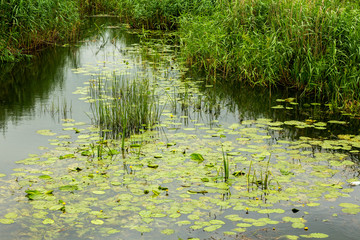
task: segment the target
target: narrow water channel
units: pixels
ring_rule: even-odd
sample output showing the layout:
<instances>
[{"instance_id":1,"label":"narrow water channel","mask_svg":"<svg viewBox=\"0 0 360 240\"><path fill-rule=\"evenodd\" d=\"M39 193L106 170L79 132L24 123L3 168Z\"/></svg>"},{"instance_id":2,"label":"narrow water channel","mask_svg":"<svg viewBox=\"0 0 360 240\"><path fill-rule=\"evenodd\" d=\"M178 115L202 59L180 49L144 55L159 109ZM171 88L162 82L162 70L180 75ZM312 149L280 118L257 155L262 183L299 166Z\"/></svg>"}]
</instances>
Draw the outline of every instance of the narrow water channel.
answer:
<instances>
[{"instance_id":1,"label":"narrow water channel","mask_svg":"<svg viewBox=\"0 0 360 240\"><path fill-rule=\"evenodd\" d=\"M331 113L331 107L307 98L300 98L301 93L291 93L282 89L272 91L244 86L240 83L232 83L230 79L215 82L201 74L191 74L180 59L177 46L168 44L166 38L143 39L112 18L89 19L90 29L98 29L75 45L65 45L44 51L41 56L28 63L1 67L0 112L0 149L2 154L0 158L0 229L1 239L266 239L302 239L309 238L346 239L359 239L360 186L356 186L359 177L360 124L356 117ZM96 126L94 111L102 103L112 103L116 89L110 90L115 77L126 84L135 83L134 91L146 81L149 93L154 97L160 121L153 126L140 126L140 130L122 143L120 131L115 134ZM144 98L139 98L139 102L126 102L131 105L137 105ZM126 145L126 150L121 152L122 144Z\"/></svg>"}]
</instances>

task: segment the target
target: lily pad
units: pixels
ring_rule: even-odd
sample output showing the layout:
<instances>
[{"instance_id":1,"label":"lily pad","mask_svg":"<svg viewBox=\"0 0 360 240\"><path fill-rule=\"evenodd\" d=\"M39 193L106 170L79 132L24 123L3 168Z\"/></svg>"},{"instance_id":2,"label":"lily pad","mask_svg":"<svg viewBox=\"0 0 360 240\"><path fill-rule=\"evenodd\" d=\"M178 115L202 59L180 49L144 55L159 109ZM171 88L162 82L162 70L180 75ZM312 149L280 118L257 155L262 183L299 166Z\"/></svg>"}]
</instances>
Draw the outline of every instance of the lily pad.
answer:
<instances>
[{"instance_id":1,"label":"lily pad","mask_svg":"<svg viewBox=\"0 0 360 240\"><path fill-rule=\"evenodd\" d=\"M53 224L54 222L54 220L49 218L46 219L41 222L44 224Z\"/></svg>"},{"instance_id":2,"label":"lily pad","mask_svg":"<svg viewBox=\"0 0 360 240\"><path fill-rule=\"evenodd\" d=\"M306 238L328 238L329 236L329 235L322 233L312 233L308 235L300 235L301 237Z\"/></svg>"},{"instance_id":3,"label":"lily pad","mask_svg":"<svg viewBox=\"0 0 360 240\"><path fill-rule=\"evenodd\" d=\"M222 227L222 225L210 225L212 226L205 227L203 230L207 232L211 232L216 230Z\"/></svg>"},{"instance_id":4,"label":"lily pad","mask_svg":"<svg viewBox=\"0 0 360 240\"><path fill-rule=\"evenodd\" d=\"M96 220L91 220L91 223L95 225L100 225L104 224L104 221L99 219L94 219Z\"/></svg>"},{"instance_id":5,"label":"lily pad","mask_svg":"<svg viewBox=\"0 0 360 240\"><path fill-rule=\"evenodd\" d=\"M5 224L10 224L14 223L14 220L12 219L0 219L0 223Z\"/></svg>"},{"instance_id":6,"label":"lily pad","mask_svg":"<svg viewBox=\"0 0 360 240\"><path fill-rule=\"evenodd\" d=\"M174 231L176 230L170 229L165 229L161 231L161 233L166 235L170 235L176 232Z\"/></svg>"}]
</instances>

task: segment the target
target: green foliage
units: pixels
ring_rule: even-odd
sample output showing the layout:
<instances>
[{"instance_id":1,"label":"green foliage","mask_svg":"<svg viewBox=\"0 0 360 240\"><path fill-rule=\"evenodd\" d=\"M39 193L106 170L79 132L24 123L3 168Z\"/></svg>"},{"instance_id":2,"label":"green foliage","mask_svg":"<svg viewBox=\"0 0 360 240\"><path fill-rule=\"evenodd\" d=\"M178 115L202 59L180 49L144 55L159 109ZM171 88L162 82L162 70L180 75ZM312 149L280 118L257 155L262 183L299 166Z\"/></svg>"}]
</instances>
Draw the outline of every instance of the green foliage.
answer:
<instances>
[{"instance_id":1,"label":"green foliage","mask_svg":"<svg viewBox=\"0 0 360 240\"><path fill-rule=\"evenodd\" d=\"M335 106L350 109L360 108L360 52L358 47L360 43L360 2L352 0L316 0L312 1L304 0L168 0L32 0L25 1L12 0L0 0L0 61L15 61L27 56L26 54L42 45L75 38L80 21L80 16L104 13L118 15L121 21L129 23L130 27L149 29L179 29L179 33L183 56L190 65L202 68L212 75L234 76L237 80L246 81L253 85L274 86L282 85L298 89L306 93L313 93L321 99L330 101Z\"/></svg>"},{"instance_id":2,"label":"green foliage","mask_svg":"<svg viewBox=\"0 0 360 240\"><path fill-rule=\"evenodd\" d=\"M238 0L220 2L213 14L206 16L193 16L187 15L181 18L180 25L180 33L182 45L182 52L190 64L203 67L214 75L220 73L226 76L235 75L237 79L247 81L254 85L263 85L267 86L284 85L297 88L307 93L314 93L324 99L328 99L338 106L344 105L345 101L360 101L360 70L359 65L360 53L357 48L360 44L360 32L356 30L360 28L360 7L358 1L343 1L339 0L325 1L318 0L312 1L300 0L296 1L282 0Z\"/></svg>"},{"instance_id":3,"label":"green foliage","mask_svg":"<svg viewBox=\"0 0 360 240\"><path fill-rule=\"evenodd\" d=\"M30 51L42 45L48 44L57 40L68 40L75 37L77 28L80 22L80 18L77 7L74 0L30 0L26 1L10 0L0 0L0 61L14 61Z\"/></svg>"},{"instance_id":4,"label":"green foliage","mask_svg":"<svg viewBox=\"0 0 360 240\"><path fill-rule=\"evenodd\" d=\"M104 130L109 130L108 135L113 138L121 135L123 140L122 145L122 149L124 149L124 139L132 134L141 132L142 130L150 128L159 121L161 110L159 106L158 100L150 86L149 80L127 79L123 76L118 76L114 75L112 78L108 78L105 84L99 77L90 87L90 94L95 100L92 106L92 119Z\"/></svg>"},{"instance_id":5,"label":"green foliage","mask_svg":"<svg viewBox=\"0 0 360 240\"><path fill-rule=\"evenodd\" d=\"M178 20L180 16L184 14L200 15L209 15L214 11L215 1L203 0L138 0L134 1L128 0L122 0L118 2L118 14L124 19L133 27L137 28L156 29L176 29L178 26Z\"/></svg>"}]
</instances>

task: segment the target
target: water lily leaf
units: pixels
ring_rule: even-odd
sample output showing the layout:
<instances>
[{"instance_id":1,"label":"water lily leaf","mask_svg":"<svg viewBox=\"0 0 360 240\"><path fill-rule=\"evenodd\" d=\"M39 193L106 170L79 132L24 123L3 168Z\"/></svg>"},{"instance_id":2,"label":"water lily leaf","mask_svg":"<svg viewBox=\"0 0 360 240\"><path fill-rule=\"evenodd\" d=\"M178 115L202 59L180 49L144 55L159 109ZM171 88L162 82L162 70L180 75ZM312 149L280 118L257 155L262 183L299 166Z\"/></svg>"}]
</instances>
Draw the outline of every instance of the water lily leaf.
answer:
<instances>
[{"instance_id":1,"label":"water lily leaf","mask_svg":"<svg viewBox=\"0 0 360 240\"><path fill-rule=\"evenodd\" d=\"M315 207L320 205L320 203L308 203L307 206L311 207Z\"/></svg>"},{"instance_id":2,"label":"water lily leaf","mask_svg":"<svg viewBox=\"0 0 360 240\"><path fill-rule=\"evenodd\" d=\"M41 179L52 179L52 177L48 175L42 175L38 177Z\"/></svg>"},{"instance_id":3,"label":"water lily leaf","mask_svg":"<svg viewBox=\"0 0 360 240\"><path fill-rule=\"evenodd\" d=\"M110 183L114 186L119 186L123 184L121 182L113 181Z\"/></svg>"},{"instance_id":4,"label":"water lily leaf","mask_svg":"<svg viewBox=\"0 0 360 240\"><path fill-rule=\"evenodd\" d=\"M187 220L183 220L185 221L179 221L175 223L179 226L187 225L191 224L191 222Z\"/></svg>"},{"instance_id":5,"label":"water lily leaf","mask_svg":"<svg viewBox=\"0 0 360 240\"><path fill-rule=\"evenodd\" d=\"M99 219L94 219L96 220L91 220L91 223L95 225L100 225L104 224L104 221Z\"/></svg>"},{"instance_id":6,"label":"water lily leaf","mask_svg":"<svg viewBox=\"0 0 360 240\"><path fill-rule=\"evenodd\" d=\"M241 233L246 232L246 228L235 228L231 230Z\"/></svg>"},{"instance_id":7,"label":"water lily leaf","mask_svg":"<svg viewBox=\"0 0 360 240\"><path fill-rule=\"evenodd\" d=\"M268 214L271 213L283 213L286 211L282 209L261 209L263 210L259 210L258 213Z\"/></svg>"},{"instance_id":8,"label":"water lily leaf","mask_svg":"<svg viewBox=\"0 0 360 240\"><path fill-rule=\"evenodd\" d=\"M150 168L158 168L159 165L157 164L148 164L147 166Z\"/></svg>"},{"instance_id":9,"label":"water lily leaf","mask_svg":"<svg viewBox=\"0 0 360 240\"><path fill-rule=\"evenodd\" d=\"M177 218L181 216L181 214L179 213L175 213L168 216L171 218Z\"/></svg>"},{"instance_id":10,"label":"water lily leaf","mask_svg":"<svg viewBox=\"0 0 360 240\"><path fill-rule=\"evenodd\" d=\"M270 108L277 109L284 109L284 106L282 105L277 105Z\"/></svg>"},{"instance_id":11,"label":"water lily leaf","mask_svg":"<svg viewBox=\"0 0 360 240\"><path fill-rule=\"evenodd\" d=\"M201 218L197 215L191 214L192 215L188 215L187 218L191 220L197 220Z\"/></svg>"},{"instance_id":12,"label":"water lily leaf","mask_svg":"<svg viewBox=\"0 0 360 240\"><path fill-rule=\"evenodd\" d=\"M350 214L356 214L360 213L360 208L356 207L357 208L344 208L343 207L342 212Z\"/></svg>"},{"instance_id":13,"label":"water lily leaf","mask_svg":"<svg viewBox=\"0 0 360 240\"><path fill-rule=\"evenodd\" d=\"M4 217L8 219L16 219L18 217L17 213L13 212L9 212L11 213L7 213Z\"/></svg>"},{"instance_id":14,"label":"water lily leaf","mask_svg":"<svg viewBox=\"0 0 360 240\"><path fill-rule=\"evenodd\" d=\"M202 155L198 153L192 153L190 156L191 159L195 161L198 161L200 163L204 161L204 159Z\"/></svg>"},{"instance_id":15,"label":"water lily leaf","mask_svg":"<svg viewBox=\"0 0 360 240\"><path fill-rule=\"evenodd\" d=\"M359 205L351 203L340 203L339 205L340 207L349 208L356 208L360 207Z\"/></svg>"},{"instance_id":16,"label":"water lily leaf","mask_svg":"<svg viewBox=\"0 0 360 240\"><path fill-rule=\"evenodd\" d=\"M0 178L3 177L5 177L7 175L5 174L0 173Z\"/></svg>"},{"instance_id":17,"label":"water lily leaf","mask_svg":"<svg viewBox=\"0 0 360 240\"><path fill-rule=\"evenodd\" d=\"M165 229L161 231L161 233L166 235L170 235L176 232L174 231L176 230L170 229Z\"/></svg>"},{"instance_id":18,"label":"water lily leaf","mask_svg":"<svg viewBox=\"0 0 360 240\"><path fill-rule=\"evenodd\" d=\"M48 136L53 136L57 134L50 131L52 130L46 129L44 130L38 130L37 133L41 135Z\"/></svg>"},{"instance_id":19,"label":"water lily leaf","mask_svg":"<svg viewBox=\"0 0 360 240\"><path fill-rule=\"evenodd\" d=\"M203 230L207 232L211 232L216 230L222 227L222 225L210 225L212 226L205 227Z\"/></svg>"},{"instance_id":20,"label":"water lily leaf","mask_svg":"<svg viewBox=\"0 0 360 240\"><path fill-rule=\"evenodd\" d=\"M73 191L78 190L78 186L76 185L66 185L59 187L59 190L64 191Z\"/></svg>"},{"instance_id":21,"label":"water lily leaf","mask_svg":"<svg viewBox=\"0 0 360 240\"><path fill-rule=\"evenodd\" d=\"M116 229L109 229L111 230L107 231L107 234L113 234L121 232L120 230Z\"/></svg>"},{"instance_id":22,"label":"water lily leaf","mask_svg":"<svg viewBox=\"0 0 360 240\"><path fill-rule=\"evenodd\" d=\"M54 220L49 218L46 219L41 222L44 224L53 224L54 222Z\"/></svg>"},{"instance_id":23,"label":"water lily leaf","mask_svg":"<svg viewBox=\"0 0 360 240\"><path fill-rule=\"evenodd\" d=\"M299 237L295 235L287 235L283 236L290 240L297 240Z\"/></svg>"},{"instance_id":24,"label":"water lily leaf","mask_svg":"<svg viewBox=\"0 0 360 240\"><path fill-rule=\"evenodd\" d=\"M329 236L329 235L322 233L312 233L308 235L300 235L301 237L306 238L328 238Z\"/></svg>"},{"instance_id":25,"label":"water lily leaf","mask_svg":"<svg viewBox=\"0 0 360 240\"><path fill-rule=\"evenodd\" d=\"M219 220L213 219L215 220L210 220L209 223L218 225L221 224L225 224L225 222L221 220Z\"/></svg>"},{"instance_id":26,"label":"water lily leaf","mask_svg":"<svg viewBox=\"0 0 360 240\"><path fill-rule=\"evenodd\" d=\"M105 191L92 191L92 193L99 195L105 194Z\"/></svg>"},{"instance_id":27,"label":"water lily leaf","mask_svg":"<svg viewBox=\"0 0 360 240\"><path fill-rule=\"evenodd\" d=\"M52 196L52 192L53 192L52 190L48 191L31 190L26 190L25 192L27 193L26 197L30 200L40 199L44 199L47 196Z\"/></svg>"},{"instance_id":28,"label":"water lily leaf","mask_svg":"<svg viewBox=\"0 0 360 240\"><path fill-rule=\"evenodd\" d=\"M305 227L306 226L302 223L300 222L296 222L292 224L293 229L294 228L298 228L301 229Z\"/></svg>"},{"instance_id":29,"label":"water lily leaf","mask_svg":"<svg viewBox=\"0 0 360 240\"><path fill-rule=\"evenodd\" d=\"M253 224L245 223L239 223L235 225L241 228L251 227L252 225Z\"/></svg>"},{"instance_id":30,"label":"water lily leaf","mask_svg":"<svg viewBox=\"0 0 360 240\"><path fill-rule=\"evenodd\" d=\"M143 221L148 224L154 221L154 219L150 218L142 218L142 222Z\"/></svg>"},{"instance_id":31,"label":"water lily leaf","mask_svg":"<svg viewBox=\"0 0 360 240\"><path fill-rule=\"evenodd\" d=\"M73 154L65 154L67 155L63 155L59 157L60 160L72 158L76 158L77 157Z\"/></svg>"},{"instance_id":32,"label":"water lily leaf","mask_svg":"<svg viewBox=\"0 0 360 240\"><path fill-rule=\"evenodd\" d=\"M239 221L243 219L243 218L238 215L234 214L230 215L225 216L225 218L230 220L233 221Z\"/></svg>"},{"instance_id":33,"label":"water lily leaf","mask_svg":"<svg viewBox=\"0 0 360 240\"><path fill-rule=\"evenodd\" d=\"M10 224L14 223L14 220L12 219L0 219L0 223L5 224Z\"/></svg>"},{"instance_id":34,"label":"water lily leaf","mask_svg":"<svg viewBox=\"0 0 360 240\"><path fill-rule=\"evenodd\" d=\"M154 213L150 215L152 216L150 217L160 218L165 217L168 215L161 213Z\"/></svg>"}]
</instances>

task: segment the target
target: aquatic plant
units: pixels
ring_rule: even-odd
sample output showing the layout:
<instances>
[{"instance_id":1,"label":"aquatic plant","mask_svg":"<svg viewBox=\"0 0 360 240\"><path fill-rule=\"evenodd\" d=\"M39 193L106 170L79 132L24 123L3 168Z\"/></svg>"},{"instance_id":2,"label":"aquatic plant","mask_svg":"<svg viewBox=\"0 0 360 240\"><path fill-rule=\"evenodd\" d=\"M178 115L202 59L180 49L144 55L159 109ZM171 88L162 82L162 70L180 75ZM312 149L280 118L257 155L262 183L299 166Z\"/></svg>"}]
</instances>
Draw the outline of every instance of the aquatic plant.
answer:
<instances>
[{"instance_id":1,"label":"aquatic plant","mask_svg":"<svg viewBox=\"0 0 360 240\"><path fill-rule=\"evenodd\" d=\"M92 114L91 119L104 130L105 135L111 136L116 139L120 134L123 140L122 147L124 150L124 139L132 134L138 133L143 129L149 129L156 123L159 121L161 110L158 102L153 90L151 90L149 80L145 79L127 79L122 75L118 76L114 74L110 77L108 77L103 80L100 76L92 82L89 93L93 100L91 108L92 110ZM108 130L111 132L106 132Z\"/></svg>"},{"instance_id":2,"label":"aquatic plant","mask_svg":"<svg viewBox=\"0 0 360 240\"><path fill-rule=\"evenodd\" d=\"M80 17L75 0L65 0L43 1L35 0L21 1L11 0L9 1L1 0L0 7L0 14L1 18L0 25L0 61L14 61L25 56L31 51L59 40L66 40L75 39L80 21Z\"/></svg>"},{"instance_id":3,"label":"aquatic plant","mask_svg":"<svg viewBox=\"0 0 360 240\"><path fill-rule=\"evenodd\" d=\"M229 159L227 155L224 150L224 148L222 148L223 160L224 177L225 182L227 182L229 178L229 174L230 176L229 171L230 171L229 168Z\"/></svg>"},{"instance_id":4,"label":"aquatic plant","mask_svg":"<svg viewBox=\"0 0 360 240\"><path fill-rule=\"evenodd\" d=\"M321 99L325 99L332 102L334 106L343 107L349 101L356 101L348 104L355 106L360 99L359 79L360 73L358 65L360 54L356 48L360 43L360 32L355 30L360 27L360 6L358 1L342 1L338 0L328 1L317 0L313 1L262 0L248 1L220 1L218 7L211 16L200 16L186 15L181 18L180 25L180 35L182 46L182 53L190 65L207 70L209 75L233 76L236 80L248 82L252 85L275 86L283 85L303 91L304 94L313 93Z\"/></svg>"}]
</instances>

